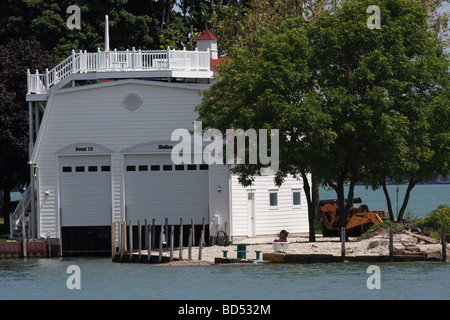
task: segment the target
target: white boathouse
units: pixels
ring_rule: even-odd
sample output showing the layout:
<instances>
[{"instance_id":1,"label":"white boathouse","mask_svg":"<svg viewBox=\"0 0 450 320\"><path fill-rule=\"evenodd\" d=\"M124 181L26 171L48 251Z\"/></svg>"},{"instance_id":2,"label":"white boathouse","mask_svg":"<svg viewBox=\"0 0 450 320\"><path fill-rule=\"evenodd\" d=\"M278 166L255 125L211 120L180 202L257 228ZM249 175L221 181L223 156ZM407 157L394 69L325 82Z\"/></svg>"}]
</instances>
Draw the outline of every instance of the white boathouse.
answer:
<instances>
[{"instance_id":1,"label":"white boathouse","mask_svg":"<svg viewBox=\"0 0 450 320\"><path fill-rule=\"evenodd\" d=\"M28 72L28 91L26 98L29 106L30 160L31 183L15 212L11 216L11 238L16 237L22 221L26 221L29 238L56 238L62 245L62 253L111 251L111 222L130 221L135 225L147 219L161 226L167 217L169 225L178 225L181 217L188 224L193 220L198 227L206 220L207 241L223 231L230 241L240 238L278 234L283 228L292 234L308 232L307 204L301 180L290 178L279 188L274 185L273 176L257 176L252 187L242 187L226 165L188 164L174 164L171 160L171 152L175 142L170 140L172 132L180 127L192 130L197 115L194 109L201 101L199 91L209 86L213 76L213 64L218 62L216 39L207 30L198 40L198 47L195 51L179 50L144 50L76 52L52 69L43 74Z\"/></svg>"}]
</instances>

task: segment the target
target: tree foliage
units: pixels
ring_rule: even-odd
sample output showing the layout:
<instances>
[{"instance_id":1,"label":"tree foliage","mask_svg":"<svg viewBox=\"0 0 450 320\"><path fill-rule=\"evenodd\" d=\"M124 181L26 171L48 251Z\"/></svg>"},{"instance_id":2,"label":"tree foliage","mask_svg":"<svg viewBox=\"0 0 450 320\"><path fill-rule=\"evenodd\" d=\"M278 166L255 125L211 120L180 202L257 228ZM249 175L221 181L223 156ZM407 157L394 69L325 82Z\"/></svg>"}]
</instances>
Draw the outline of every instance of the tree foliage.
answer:
<instances>
[{"instance_id":1,"label":"tree foliage","mask_svg":"<svg viewBox=\"0 0 450 320\"><path fill-rule=\"evenodd\" d=\"M29 170L27 165L28 157L29 144L28 129L28 109L24 98L26 94L26 73L27 69L43 71L49 64L49 54L41 49L39 43L35 40L10 40L7 44L0 49L0 187L3 192L4 207L3 209L6 226L9 217L10 191L18 185L25 183L29 178Z\"/></svg>"},{"instance_id":2,"label":"tree foliage","mask_svg":"<svg viewBox=\"0 0 450 320\"><path fill-rule=\"evenodd\" d=\"M287 173L300 176L306 172L310 172L336 191L340 209L340 226L345 226L347 215L352 205L353 192L356 182L362 182L377 187L382 185L386 176L396 179L407 178L411 181L409 191L416 183L438 171L445 172L448 168L449 149L448 136L450 125L448 118L449 60L436 33L431 31L429 17L425 6L420 2L412 0L398 0L378 1L359 0L355 1L341 1L333 11L322 10L313 23L306 23L303 17L280 20L274 19L257 32L258 37L251 37L249 46L234 46L231 60L222 68L217 82L204 95L203 103L198 107L200 118L209 126L220 128L278 128L282 134L280 138L280 169L275 178L278 184ZM367 7L375 4L381 8L382 28L372 30L367 27ZM251 175L259 173L261 167L242 165L234 169L245 183ZM345 184L349 184L349 192L344 194ZM403 212L409 199L405 198ZM438 121L446 121L438 126Z\"/></svg>"}]
</instances>

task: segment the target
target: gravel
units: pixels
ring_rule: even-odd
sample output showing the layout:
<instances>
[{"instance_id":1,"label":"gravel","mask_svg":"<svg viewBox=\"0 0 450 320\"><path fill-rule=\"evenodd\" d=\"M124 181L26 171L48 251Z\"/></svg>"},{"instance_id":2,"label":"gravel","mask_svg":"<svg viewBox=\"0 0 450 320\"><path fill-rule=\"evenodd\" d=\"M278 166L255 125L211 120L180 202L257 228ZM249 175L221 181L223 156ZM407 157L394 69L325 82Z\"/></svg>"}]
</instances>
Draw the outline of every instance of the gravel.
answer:
<instances>
[{"instance_id":1,"label":"gravel","mask_svg":"<svg viewBox=\"0 0 450 320\"><path fill-rule=\"evenodd\" d=\"M289 248L283 252L293 254L329 254L339 256L341 255L341 243L339 238L327 238L317 237L315 242L308 242L308 237L289 237ZM203 247L201 257L201 261L198 260L198 247L192 247L192 259L188 261L188 248L183 248L183 261L176 261L162 265L204 265L213 264L216 257L223 257L223 250L227 250L227 257L232 258L237 258L236 245L220 246L211 246ZM388 235L380 235L372 238L358 241L351 238L345 244L346 256L381 255L389 255ZM247 247L247 259L256 259L256 251L267 252L274 252L272 242L275 238L251 238L239 242L252 244ZM420 248L420 252L437 252L441 250L441 244L432 244L418 243L416 238L406 234L394 234L394 248L405 244L409 245L413 244ZM173 258L179 259L179 250L175 248ZM169 251L164 249L163 256L169 256ZM158 251L152 251L152 255L158 255ZM449 249L450 244L446 244Z\"/></svg>"}]
</instances>

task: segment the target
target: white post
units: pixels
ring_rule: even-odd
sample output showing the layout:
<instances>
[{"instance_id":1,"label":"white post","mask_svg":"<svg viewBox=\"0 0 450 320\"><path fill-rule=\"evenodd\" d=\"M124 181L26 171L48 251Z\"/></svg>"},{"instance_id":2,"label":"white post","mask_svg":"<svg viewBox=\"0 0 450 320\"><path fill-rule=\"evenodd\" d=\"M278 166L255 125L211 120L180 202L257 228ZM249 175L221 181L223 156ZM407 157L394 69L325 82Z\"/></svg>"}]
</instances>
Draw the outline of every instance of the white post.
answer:
<instances>
[{"instance_id":1,"label":"white post","mask_svg":"<svg viewBox=\"0 0 450 320\"><path fill-rule=\"evenodd\" d=\"M30 94L30 79L31 81L30 76L30 71L31 70L27 69L27 94Z\"/></svg>"},{"instance_id":2,"label":"white post","mask_svg":"<svg viewBox=\"0 0 450 320\"><path fill-rule=\"evenodd\" d=\"M45 73L45 87L47 91L49 88L49 73L48 68L46 68Z\"/></svg>"},{"instance_id":3,"label":"white post","mask_svg":"<svg viewBox=\"0 0 450 320\"><path fill-rule=\"evenodd\" d=\"M199 69L199 56L198 49L196 46L195 50L196 56L196 71L200 70Z\"/></svg>"},{"instance_id":4,"label":"white post","mask_svg":"<svg viewBox=\"0 0 450 320\"><path fill-rule=\"evenodd\" d=\"M184 69L186 72L187 68L187 61L186 56L187 56L186 52L186 48L184 47L183 47L184 63Z\"/></svg>"},{"instance_id":5,"label":"white post","mask_svg":"<svg viewBox=\"0 0 450 320\"><path fill-rule=\"evenodd\" d=\"M73 49L72 52L72 73L77 72L76 69L75 55L75 51Z\"/></svg>"},{"instance_id":6,"label":"white post","mask_svg":"<svg viewBox=\"0 0 450 320\"><path fill-rule=\"evenodd\" d=\"M97 50L97 70L101 70L103 65L103 63L101 61L101 52L99 47Z\"/></svg>"},{"instance_id":7,"label":"white post","mask_svg":"<svg viewBox=\"0 0 450 320\"><path fill-rule=\"evenodd\" d=\"M134 46L132 49L132 69L135 70L135 59L136 51Z\"/></svg>"},{"instance_id":8,"label":"white post","mask_svg":"<svg viewBox=\"0 0 450 320\"><path fill-rule=\"evenodd\" d=\"M109 51L110 50L109 45L109 22L108 15L105 15L105 51Z\"/></svg>"},{"instance_id":9,"label":"white post","mask_svg":"<svg viewBox=\"0 0 450 320\"><path fill-rule=\"evenodd\" d=\"M167 68L170 69L171 69L170 62L170 48L168 45L167 50Z\"/></svg>"}]
</instances>

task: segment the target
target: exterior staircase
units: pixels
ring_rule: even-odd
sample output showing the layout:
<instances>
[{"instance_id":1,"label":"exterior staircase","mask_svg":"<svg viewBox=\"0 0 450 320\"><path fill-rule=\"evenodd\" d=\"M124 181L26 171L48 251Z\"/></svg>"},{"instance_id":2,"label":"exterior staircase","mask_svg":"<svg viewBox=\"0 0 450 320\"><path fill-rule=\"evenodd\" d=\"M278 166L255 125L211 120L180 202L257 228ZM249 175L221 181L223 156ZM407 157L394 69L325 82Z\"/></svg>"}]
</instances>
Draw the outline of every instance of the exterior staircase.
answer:
<instances>
[{"instance_id":1,"label":"exterior staircase","mask_svg":"<svg viewBox=\"0 0 450 320\"><path fill-rule=\"evenodd\" d=\"M16 239L21 239L23 236L23 224L25 227L25 233L28 238L33 236L32 233L33 228L31 226L31 207L33 192L31 187L29 186L23 195L21 200L17 206L14 212L10 214L10 235L9 237L11 240Z\"/></svg>"}]
</instances>

